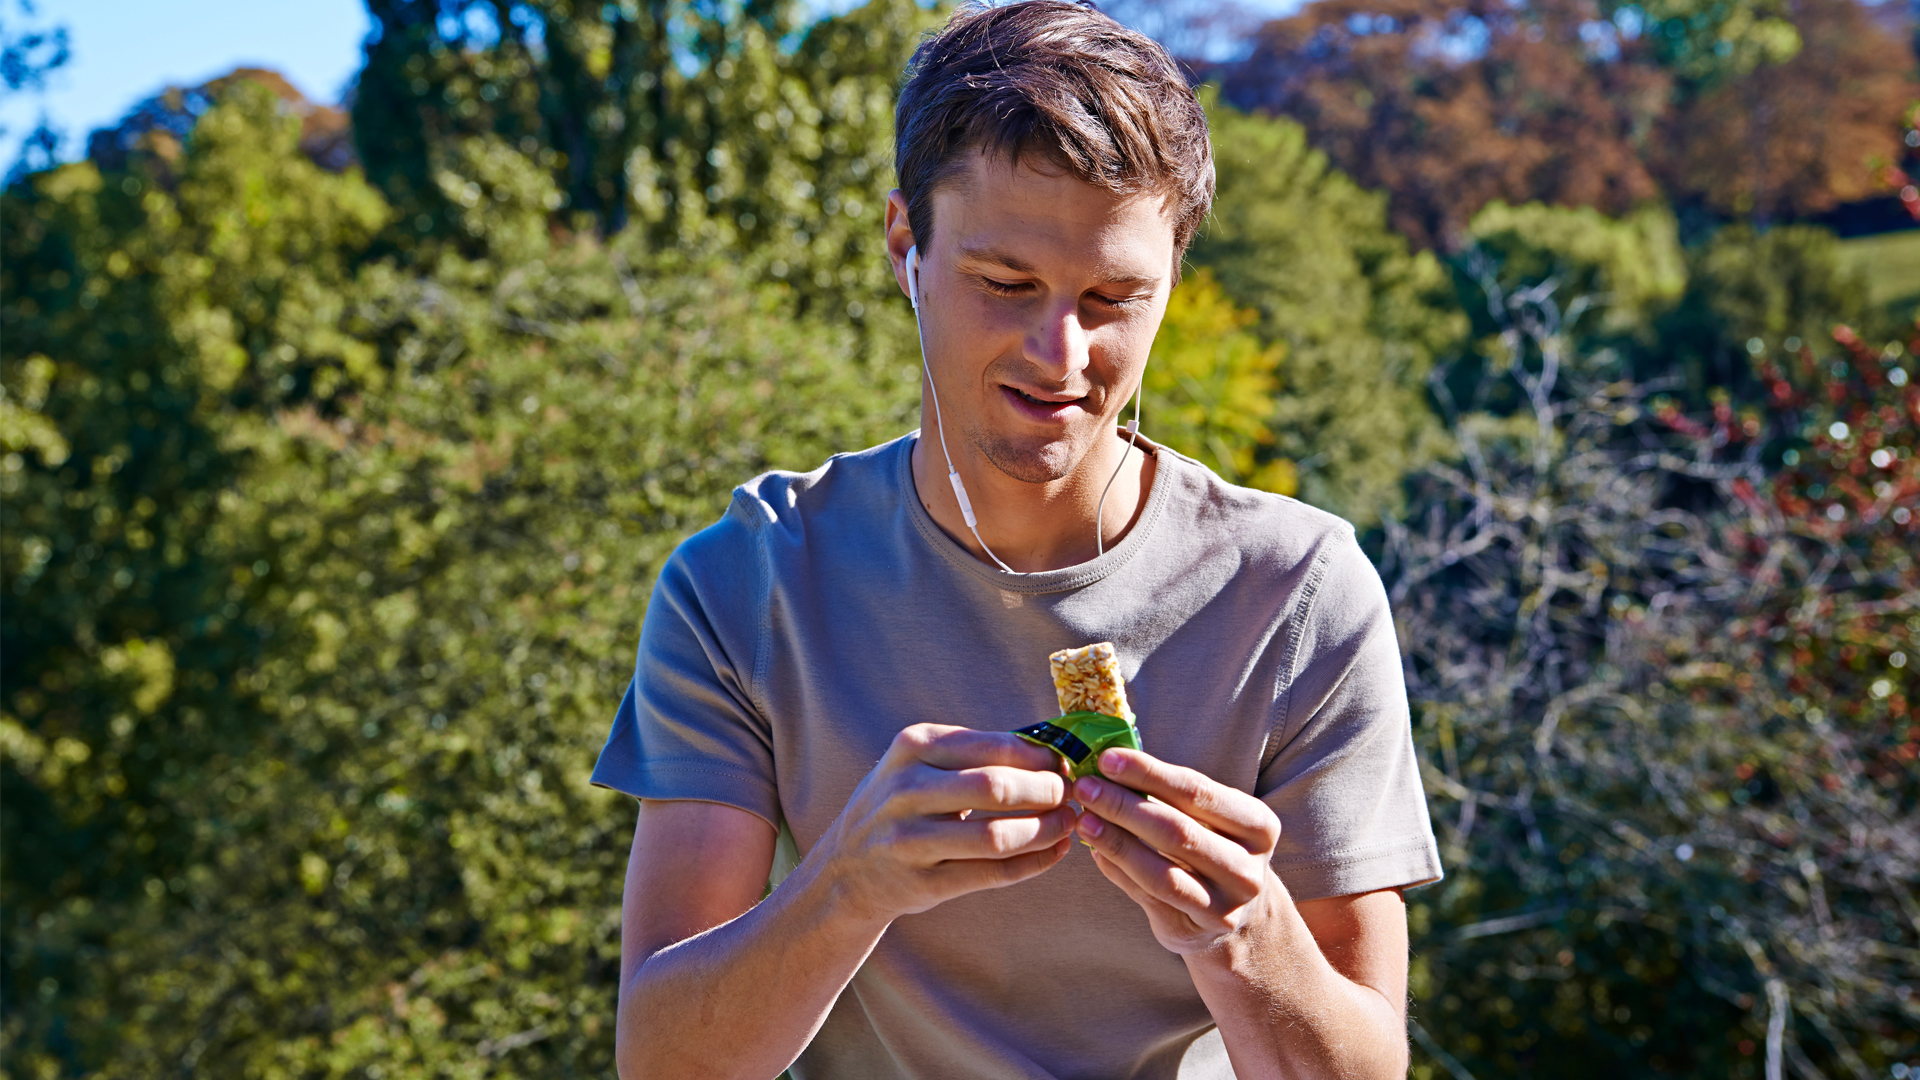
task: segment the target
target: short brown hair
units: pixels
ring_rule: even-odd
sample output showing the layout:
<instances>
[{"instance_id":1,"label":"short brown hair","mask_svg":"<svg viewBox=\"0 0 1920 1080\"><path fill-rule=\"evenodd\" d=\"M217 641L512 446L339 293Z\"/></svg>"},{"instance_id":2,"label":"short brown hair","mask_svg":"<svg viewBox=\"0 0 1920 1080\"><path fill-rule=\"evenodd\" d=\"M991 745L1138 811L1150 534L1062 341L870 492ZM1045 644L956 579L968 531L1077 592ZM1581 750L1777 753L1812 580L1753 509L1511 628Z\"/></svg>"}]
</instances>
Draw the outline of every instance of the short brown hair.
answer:
<instances>
[{"instance_id":1,"label":"short brown hair","mask_svg":"<svg viewBox=\"0 0 1920 1080\"><path fill-rule=\"evenodd\" d=\"M972 151L1016 161L1026 154L1039 154L1084 182L1124 196L1148 191L1167 195L1174 218L1176 265L1211 206L1215 180L1206 116L1180 68L1159 44L1089 7L1066 0L1023 0L997 7L963 6L944 29L921 44L909 65L896 112L896 170L916 242L925 245L932 235L932 193L961 169Z\"/></svg>"}]
</instances>

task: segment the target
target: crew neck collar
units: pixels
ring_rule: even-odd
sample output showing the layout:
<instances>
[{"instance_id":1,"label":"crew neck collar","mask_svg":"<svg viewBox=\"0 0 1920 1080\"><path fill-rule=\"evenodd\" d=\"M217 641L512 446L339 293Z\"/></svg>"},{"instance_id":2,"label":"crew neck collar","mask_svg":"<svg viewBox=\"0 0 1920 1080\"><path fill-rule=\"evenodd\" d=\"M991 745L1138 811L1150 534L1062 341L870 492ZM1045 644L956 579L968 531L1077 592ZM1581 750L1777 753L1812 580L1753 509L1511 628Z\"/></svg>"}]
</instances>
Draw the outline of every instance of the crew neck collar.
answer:
<instances>
[{"instance_id":1,"label":"crew neck collar","mask_svg":"<svg viewBox=\"0 0 1920 1080\"><path fill-rule=\"evenodd\" d=\"M934 550L959 569L1003 591L1034 594L1058 592L1080 588L1105 578L1129 562L1147 544L1163 514L1173 486L1167 473L1177 456L1160 452L1162 448L1143 435L1137 437L1140 448L1156 459L1156 467L1144 510L1125 538L1094 559L1072 566L1032 573L1010 573L980 559L942 530L921 502L912 473L912 453L920 435L917 430L897 442L895 472L899 493L917 530Z\"/></svg>"}]
</instances>

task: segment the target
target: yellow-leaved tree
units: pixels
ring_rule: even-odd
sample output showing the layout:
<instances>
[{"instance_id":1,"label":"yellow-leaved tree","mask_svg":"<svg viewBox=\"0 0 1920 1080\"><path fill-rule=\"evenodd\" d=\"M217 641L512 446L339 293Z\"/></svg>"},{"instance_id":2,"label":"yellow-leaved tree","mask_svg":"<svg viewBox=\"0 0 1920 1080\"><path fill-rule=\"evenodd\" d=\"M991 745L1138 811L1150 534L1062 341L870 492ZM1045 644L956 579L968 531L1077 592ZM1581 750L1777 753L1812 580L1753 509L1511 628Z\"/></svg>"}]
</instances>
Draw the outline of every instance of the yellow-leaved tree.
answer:
<instances>
[{"instance_id":1,"label":"yellow-leaved tree","mask_svg":"<svg viewBox=\"0 0 1920 1080\"><path fill-rule=\"evenodd\" d=\"M1264 343L1254 330L1260 313L1233 305L1209 269L1202 269L1186 278L1174 291L1149 360L1144 382L1143 427L1158 442L1201 461L1230 482L1292 496L1298 488L1294 461L1276 453L1269 422L1275 411L1276 370L1287 352L1284 343Z\"/></svg>"}]
</instances>

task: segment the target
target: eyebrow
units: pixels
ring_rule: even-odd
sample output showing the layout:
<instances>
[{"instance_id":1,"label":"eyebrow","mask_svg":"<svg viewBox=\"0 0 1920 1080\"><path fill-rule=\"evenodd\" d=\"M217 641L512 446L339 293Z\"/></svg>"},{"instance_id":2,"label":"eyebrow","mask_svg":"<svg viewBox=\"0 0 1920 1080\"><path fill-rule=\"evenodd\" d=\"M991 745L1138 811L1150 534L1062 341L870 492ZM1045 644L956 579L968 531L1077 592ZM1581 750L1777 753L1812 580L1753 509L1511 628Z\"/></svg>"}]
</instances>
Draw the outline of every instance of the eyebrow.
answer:
<instances>
[{"instance_id":1,"label":"eyebrow","mask_svg":"<svg viewBox=\"0 0 1920 1080\"><path fill-rule=\"evenodd\" d=\"M1017 273L1038 275L1037 268L1030 263L998 248L990 246L977 247L963 247L960 253L962 260L992 263L1004 267ZM1109 285L1144 286L1156 285L1161 280L1158 276L1127 273L1100 273L1103 283Z\"/></svg>"}]
</instances>

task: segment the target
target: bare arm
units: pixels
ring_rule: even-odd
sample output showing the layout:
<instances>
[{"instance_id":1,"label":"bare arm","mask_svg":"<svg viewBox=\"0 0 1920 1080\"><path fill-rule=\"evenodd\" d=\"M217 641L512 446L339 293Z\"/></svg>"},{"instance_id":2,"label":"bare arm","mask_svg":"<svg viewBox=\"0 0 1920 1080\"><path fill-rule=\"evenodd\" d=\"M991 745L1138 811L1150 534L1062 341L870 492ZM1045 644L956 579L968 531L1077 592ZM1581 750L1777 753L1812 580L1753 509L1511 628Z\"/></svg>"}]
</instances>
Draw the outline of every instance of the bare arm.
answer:
<instances>
[{"instance_id":1,"label":"bare arm","mask_svg":"<svg viewBox=\"0 0 1920 1080\"><path fill-rule=\"evenodd\" d=\"M1408 1067L1405 1015L1407 952L1404 903L1395 889L1294 904L1276 878L1268 895L1276 910L1243 939L1212 952L1183 957L1222 1033L1238 1075L1248 1077L1404 1077Z\"/></svg>"},{"instance_id":2,"label":"bare arm","mask_svg":"<svg viewBox=\"0 0 1920 1080\"><path fill-rule=\"evenodd\" d=\"M1404 1077L1408 1062L1405 1029L1407 942L1403 901L1392 889L1296 904L1268 866L1281 826L1265 803L1191 770L1167 764L1141 752L1108 750L1101 758L1101 769L1119 783L1080 780L1074 794L1087 808L1079 827L1104 874L1145 909L1157 940L1182 957L1220 1031L1239 1077Z\"/></svg>"},{"instance_id":3,"label":"bare arm","mask_svg":"<svg viewBox=\"0 0 1920 1080\"><path fill-rule=\"evenodd\" d=\"M775 836L767 822L734 807L698 802L642 803L623 898L622 965L616 1052L621 1078L773 1077L789 1065L823 1023L829 1009L894 918L979 889L1009 885L1042 872L1063 857L1074 819L1053 754L1009 735L919 724L902 732L806 859L766 900L757 903L771 863ZM976 809L1017 815L967 820L962 812Z\"/></svg>"},{"instance_id":4,"label":"bare arm","mask_svg":"<svg viewBox=\"0 0 1920 1080\"><path fill-rule=\"evenodd\" d=\"M775 832L764 820L734 807L702 802L643 802L626 877L622 924L622 974L616 1047L620 1076L776 1076L821 1025L831 1004L880 935L878 929L823 916L832 899L819 889L784 888L757 907L774 851ZM716 1047L732 1048L733 1054L707 1052Z\"/></svg>"}]
</instances>

